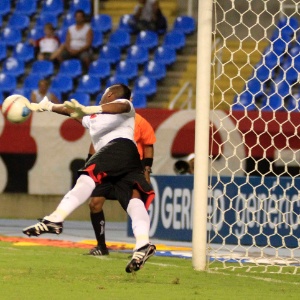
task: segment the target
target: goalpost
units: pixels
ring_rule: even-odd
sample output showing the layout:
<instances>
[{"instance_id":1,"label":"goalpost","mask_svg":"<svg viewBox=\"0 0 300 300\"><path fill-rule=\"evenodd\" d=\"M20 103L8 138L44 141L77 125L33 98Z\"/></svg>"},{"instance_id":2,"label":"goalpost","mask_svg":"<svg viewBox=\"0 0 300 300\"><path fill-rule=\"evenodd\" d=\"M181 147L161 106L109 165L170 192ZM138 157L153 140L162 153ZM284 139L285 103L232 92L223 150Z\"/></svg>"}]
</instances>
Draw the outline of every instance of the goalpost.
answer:
<instances>
[{"instance_id":1,"label":"goalpost","mask_svg":"<svg viewBox=\"0 0 300 300\"><path fill-rule=\"evenodd\" d=\"M299 4L293 0L207 0L198 2L198 31L197 70L195 160L193 224L193 265L196 270L227 268L231 269L244 268L248 271L300 273L300 177L300 28Z\"/></svg>"}]
</instances>

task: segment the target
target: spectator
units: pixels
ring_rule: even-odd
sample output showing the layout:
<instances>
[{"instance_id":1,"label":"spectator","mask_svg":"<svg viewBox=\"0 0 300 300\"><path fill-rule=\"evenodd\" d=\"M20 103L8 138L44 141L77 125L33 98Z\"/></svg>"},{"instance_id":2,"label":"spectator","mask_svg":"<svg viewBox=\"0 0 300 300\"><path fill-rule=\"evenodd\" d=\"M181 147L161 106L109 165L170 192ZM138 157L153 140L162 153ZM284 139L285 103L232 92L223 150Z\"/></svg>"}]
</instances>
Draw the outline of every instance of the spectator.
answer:
<instances>
[{"instance_id":1,"label":"spectator","mask_svg":"<svg viewBox=\"0 0 300 300\"><path fill-rule=\"evenodd\" d=\"M55 60L60 54L64 47L60 42L58 38L55 34L55 32L54 28L51 23L47 23L44 27L44 37L36 41L32 40L29 40L31 44L38 49L37 59L40 60Z\"/></svg>"},{"instance_id":2,"label":"spectator","mask_svg":"<svg viewBox=\"0 0 300 300\"><path fill-rule=\"evenodd\" d=\"M190 174L194 175L194 161L195 155L194 153L190 153L185 160L178 160L174 165L174 169L175 173L179 175Z\"/></svg>"},{"instance_id":3,"label":"spectator","mask_svg":"<svg viewBox=\"0 0 300 300\"><path fill-rule=\"evenodd\" d=\"M59 104L60 102L58 98L51 92L49 90L49 82L45 79L43 79L39 81L38 88L37 90L33 90L31 94L31 102L35 103L39 103L46 95L50 101L54 103Z\"/></svg>"},{"instance_id":4,"label":"spectator","mask_svg":"<svg viewBox=\"0 0 300 300\"><path fill-rule=\"evenodd\" d=\"M85 14L83 10L77 10L75 13L75 24L70 26L67 33L64 50L62 54L62 59L67 59L76 58L80 59L83 64L83 68L87 71L90 63L91 62L92 52L91 48L92 44L93 36L93 32L90 24L87 24Z\"/></svg>"},{"instance_id":5,"label":"spectator","mask_svg":"<svg viewBox=\"0 0 300 300\"><path fill-rule=\"evenodd\" d=\"M132 24L133 29L138 32L144 30L149 30L154 31L158 33L164 33L167 28L167 22L159 6L159 0L138 0L139 3L136 6L133 13Z\"/></svg>"}]
</instances>

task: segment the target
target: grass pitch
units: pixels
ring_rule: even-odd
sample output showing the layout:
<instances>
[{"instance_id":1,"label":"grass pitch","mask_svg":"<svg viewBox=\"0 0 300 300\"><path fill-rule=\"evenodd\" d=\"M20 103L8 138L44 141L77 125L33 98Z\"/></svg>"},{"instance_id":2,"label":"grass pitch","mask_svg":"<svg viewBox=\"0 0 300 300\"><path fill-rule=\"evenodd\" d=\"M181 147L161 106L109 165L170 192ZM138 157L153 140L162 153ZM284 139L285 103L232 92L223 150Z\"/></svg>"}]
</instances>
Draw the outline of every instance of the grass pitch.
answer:
<instances>
[{"instance_id":1,"label":"grass pitch","mask_svg":"<svg viewBox=\"0 0 300 300\"><path fill-rule=\"evenodd\" d=\"M82 254L87 250L71 248L61 248L45 246L17 246L7 242L0 242L0 300L25 300L46 299L63 300L108 299L112 300L125 299L141 300L146 299L238 299L300 299L300 275L265 274L257 273L247 273L240 271L199 272L193 270L191 260L168 257L161 257L155 256L149 259L143 269L133 274L127 274L124 269L129 260L128 254L111 252L109 256L101 257L94 257Z\"/></svg>"}]
</instances>

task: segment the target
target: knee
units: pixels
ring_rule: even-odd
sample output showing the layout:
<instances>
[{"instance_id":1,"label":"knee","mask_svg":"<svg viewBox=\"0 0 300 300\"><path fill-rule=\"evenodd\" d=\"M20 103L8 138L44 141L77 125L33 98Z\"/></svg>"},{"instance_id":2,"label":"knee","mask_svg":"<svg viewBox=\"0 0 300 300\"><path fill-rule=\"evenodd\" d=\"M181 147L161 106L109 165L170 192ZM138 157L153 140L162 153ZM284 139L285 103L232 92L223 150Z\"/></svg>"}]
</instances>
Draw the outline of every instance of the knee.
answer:
<instances>
[{"instance_id":1,"label":"knee","mask_svg":"<svg viewBox=\"0 0 300 300\"><path fill-rule=\"evenodd\" d=\"M97 213L102 211L102 209L105 199L104 197L92 197L90 200L89 204L90 210L93 213Z\"/></svg>"}]
</instances>

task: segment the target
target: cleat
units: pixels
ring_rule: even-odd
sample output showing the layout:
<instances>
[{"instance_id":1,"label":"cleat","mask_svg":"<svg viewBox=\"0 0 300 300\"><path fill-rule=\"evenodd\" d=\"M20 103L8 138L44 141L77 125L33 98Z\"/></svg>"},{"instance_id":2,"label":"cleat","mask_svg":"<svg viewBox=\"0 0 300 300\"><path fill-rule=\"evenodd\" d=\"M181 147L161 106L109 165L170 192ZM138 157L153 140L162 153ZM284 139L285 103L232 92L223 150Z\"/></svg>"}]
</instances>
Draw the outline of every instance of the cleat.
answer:
<instances>
[{"instance_id":1,"label":"cleat","mask_svg":"<svg viewBox=\"0 0 300 300\"><path fill-rule=\"evenodd\" d=\"M60 234L63 230L63 223L61 222L57 222L57 223L44 219L39 219L40 222L37 223L26 228L24 228L22 232L30 237L31 236L39 236L40 234L47 233Z\"/></svg>"},{"instance_id":2,"label":"cleat","mask_svg":"<svg viewBox=\"0 0 300 300\"><path fill-rule=\"evenodd\" d=\"M150 243L149 243L135 251L134 250L131 261L127 264L126 268L126 272L129 273L131 273L140 270L148 259L155 254L156 250L156 246Z\"/></svg>"},{"instance_id":3,"label":"cleat","mask_svg":"<svg viewBox=\"0 0 300 300\"><path fill-rule=\"evenodd\" d=\"M89 255L98 256L109 255L109 252L105 245L101 246L97 246L91 249L90 250L88 254Z\"/></svg>"}]
</instances>

